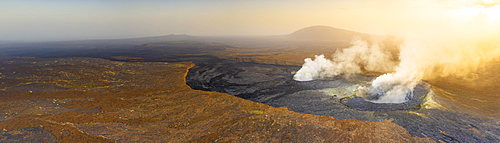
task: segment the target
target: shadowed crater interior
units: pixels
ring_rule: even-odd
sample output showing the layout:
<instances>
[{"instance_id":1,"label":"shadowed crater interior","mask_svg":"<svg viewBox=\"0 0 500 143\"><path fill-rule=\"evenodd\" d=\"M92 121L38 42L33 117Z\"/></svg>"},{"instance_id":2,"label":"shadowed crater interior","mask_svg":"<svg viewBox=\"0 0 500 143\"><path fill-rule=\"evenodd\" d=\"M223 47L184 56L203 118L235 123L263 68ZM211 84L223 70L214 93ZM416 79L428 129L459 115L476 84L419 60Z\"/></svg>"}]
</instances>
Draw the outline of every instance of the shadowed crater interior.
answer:
<instances>
[{"instance_id":1,"label":"shadowed crater interior","mask_svg":"<svg viewBox=\"0 0 500 143\"><path fill-rule=\"evenodd\" d=\"M384 111L403 110L420 109L422 105L427 94L429 93L430 89L430 85L423 81L415 87L411 93L407 93L406 98L408 101L401 103L377 103L371 102L365 99L371 99L364 97L366 98L359 97L349 98L345 100L341 100L341 102L348 106L359 110L366 111Z\"/></svg>"}]
</instances>

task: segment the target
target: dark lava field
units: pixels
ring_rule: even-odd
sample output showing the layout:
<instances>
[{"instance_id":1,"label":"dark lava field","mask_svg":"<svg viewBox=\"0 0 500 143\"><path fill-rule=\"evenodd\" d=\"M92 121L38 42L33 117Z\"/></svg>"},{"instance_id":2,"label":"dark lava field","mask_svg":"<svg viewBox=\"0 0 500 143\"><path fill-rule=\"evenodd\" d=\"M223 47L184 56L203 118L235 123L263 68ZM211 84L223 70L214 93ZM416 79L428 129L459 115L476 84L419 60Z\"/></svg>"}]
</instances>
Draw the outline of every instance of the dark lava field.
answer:
<instances>
[{"instance_id":1,"label":"dark lava field","mask_svg":"<svg viewBox=\"0 0 500 143\"><path fill-rule=\"evenodd\" d=\"M194 89L221 92L236 96L253 101L267 104L276 107L287 107L294 112L334 117L338 119L355 119L369 121L376 121L391 120L395 123L407 129L412 135L431 138L447 142L499 142L500 130L500 124L499 120L475 118L469 115L444 110L434 109L425 103L430 97L425 100L425 96L436 96L429 93L430 87L427 83L422 83L413 91L415 95L410 101L398 104L394 103L374 103L366 101L360 97L353 97L357 88L361 85L365 85L376 77L357 75L341 75L335 78L303 82L293 80L293 73L301 67L289 66L283 66L249 63L242 63L225 60L197 63L188 73L187 84Z\"/></svg>"}]
</instances>

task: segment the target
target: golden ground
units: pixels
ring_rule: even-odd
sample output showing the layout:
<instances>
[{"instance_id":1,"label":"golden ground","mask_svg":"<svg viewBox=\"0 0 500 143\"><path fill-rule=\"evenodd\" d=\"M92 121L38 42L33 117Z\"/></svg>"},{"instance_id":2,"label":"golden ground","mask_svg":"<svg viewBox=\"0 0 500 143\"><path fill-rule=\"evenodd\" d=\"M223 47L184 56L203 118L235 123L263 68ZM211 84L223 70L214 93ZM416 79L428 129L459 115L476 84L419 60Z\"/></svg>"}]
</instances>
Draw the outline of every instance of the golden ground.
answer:
<instances>
[{"instance_id":1,"label":"golden ground","mask_svg":"<svg viewBox=\"0 0 500 143\"><path fill-rule=\"evenodd\" d=\"M131 62L117 62L92 58L63 58L51 59L29 58L4 58L0 60L0 81L1 111L0 127L3 131L0 136L0 140L7 142L12 141L12 135L20 134L19 130L29 127L41 127L54 135L58 142L184 142L188 141L203 142L222 142L226 141L237 142L435 142L431 139L411 136L405 129L389 121L373 122L337 118L298 113L290 111L286 108L277 108L243 99L222 93L194 90L185 84L185 76L192 63ZM22 137L28 138L29 134Z\"/></svg>"}]
</instances>

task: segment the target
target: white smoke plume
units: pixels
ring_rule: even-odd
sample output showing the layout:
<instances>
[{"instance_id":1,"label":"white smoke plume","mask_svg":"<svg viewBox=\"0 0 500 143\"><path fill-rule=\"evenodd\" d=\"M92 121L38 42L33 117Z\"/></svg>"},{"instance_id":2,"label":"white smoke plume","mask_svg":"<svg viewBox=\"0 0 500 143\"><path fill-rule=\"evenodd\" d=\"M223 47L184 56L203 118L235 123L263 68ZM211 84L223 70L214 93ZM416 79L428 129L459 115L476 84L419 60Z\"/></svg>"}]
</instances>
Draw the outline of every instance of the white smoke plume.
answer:
<instances>
[{"instance_id":1,"label":"white smoke plume","mask_svg":"<svg viewBox=\"0 0 500 143\"><path fill-rule=\"evenodd\" d=\"M333 55L331 61L330 59L326 59L324 55L316 55L314 60L306 57L303 67L294 75L294 79L298 81L311 81L311 80L324 78L337 76L341 73L362 73L362 68L367 71L372 71L376 72L385 73L394 71L394 68L397 63L396 61L391 60L392 54L387 50L383 51L377 42L370 45L369 43L358 38L354 38L351 42L352 46L348 48L340 50Z\"/></svg>"},{"instance_id":2,"label":"white smoke plume","mask_svg":"<svg viewBox=\"0 0 500 143\"><path fill-rule=\"evenodd\" d=\"M300 81L305 81L325 77L338 75L340 73L361 73L360 67L363 66L367 70L387 73L375 79L370 87L362 88L363 92L371 92L371 94L379 94L381 97L371 102L384 103L399 103L407 101L407 97L412 95L413 88L422 80L451 76L457 77L461 77L465 80L470 79L474 79L475 72L482 68L490 61L500 57L500 15L500 1L425 1L428 2L435 2L437 6L451 6L454 8L446 8L438 9L439 13L435 13L434 17L424 17L427 19L416 19L404 26L404 33L398 36L404 38L404 42L400 45L399 64L395 64L395 62L390 60L391 56L389 52L385 52L376 44L368 46L366 42L359 40L352 41L353 46L334 54L331 61L325 60L323 56L318 56L315 60L307 59L302 69L301 68L293 78ZM418 13L418 10L412 9L409 13ZM326 62L326 66L321 64ZM313 67L318 66L322 68Z\"/></svg>"}]
</instances>

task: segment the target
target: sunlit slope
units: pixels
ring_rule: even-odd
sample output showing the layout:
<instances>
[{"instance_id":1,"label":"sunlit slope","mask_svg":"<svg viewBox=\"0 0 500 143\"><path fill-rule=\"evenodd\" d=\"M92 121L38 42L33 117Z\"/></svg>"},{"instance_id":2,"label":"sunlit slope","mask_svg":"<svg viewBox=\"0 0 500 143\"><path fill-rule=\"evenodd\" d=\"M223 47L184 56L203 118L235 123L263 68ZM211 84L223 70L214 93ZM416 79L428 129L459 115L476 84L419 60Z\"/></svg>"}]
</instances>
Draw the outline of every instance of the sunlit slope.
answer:
<instances>
[{"instance_id":1,"label":"sunlit slope","mask_svg":"<svg viewBox=\"0 0 500 143\"><path fill-rule=\"evenodd\" d=\"M485 68L483 68L477 72L475 72L476 77L472 79L465 79L454 77L441 78L433 79L429 81L432 85L436 87L435 93L440 97L452 101L451 103L442 102L443 107L448 109L474 115L481 118L483 113L489 117L500 118L499 110L500 108L500 88L498 87L500 84L500 74L497 72L500 71L500 60L496 60L486 64Z\"/></svg>"}]
</instances>

